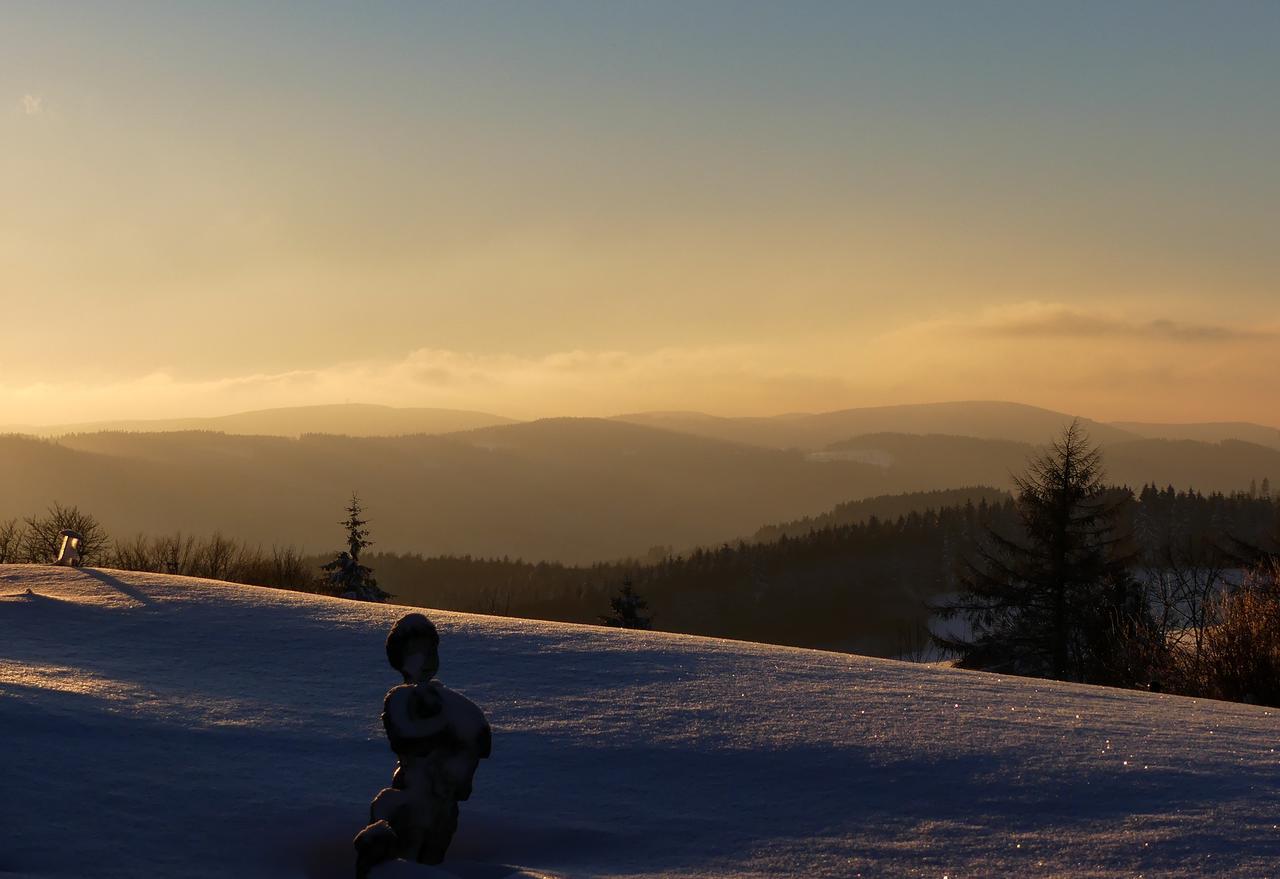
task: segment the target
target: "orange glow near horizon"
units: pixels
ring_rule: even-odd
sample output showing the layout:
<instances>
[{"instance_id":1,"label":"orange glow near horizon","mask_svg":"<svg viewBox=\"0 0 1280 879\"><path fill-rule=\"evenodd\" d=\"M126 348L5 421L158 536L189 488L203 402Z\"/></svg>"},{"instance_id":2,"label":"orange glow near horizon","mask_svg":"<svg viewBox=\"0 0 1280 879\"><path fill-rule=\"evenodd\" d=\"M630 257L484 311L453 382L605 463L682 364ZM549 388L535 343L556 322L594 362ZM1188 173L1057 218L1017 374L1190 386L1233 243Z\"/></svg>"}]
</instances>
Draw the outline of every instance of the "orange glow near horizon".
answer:
<instances>
[{"instance_id":1,"label":"orange glow near horizon","mask_svg":"<svg viewBox=\"0 0 1280 879\"><path fill-rule=\"evenodd\" d=\"M913 17L892 6L817 4L804 16L768 7L654 5L630 9L405 9L386 14L282 5L258 13L232 6L198 12L138 3L137 15L36 7L1 34L0 171L7 207L0 214L0 426L197 415L348 401L483 410L518 417L684 409L739 416L961 399L1007 399L1108 420L1277 422L1271 411L1280 391L1280 181L1272 159L1280 145L1276 10L1118 9L937 8Z\"/></svg>"}]
</instances>

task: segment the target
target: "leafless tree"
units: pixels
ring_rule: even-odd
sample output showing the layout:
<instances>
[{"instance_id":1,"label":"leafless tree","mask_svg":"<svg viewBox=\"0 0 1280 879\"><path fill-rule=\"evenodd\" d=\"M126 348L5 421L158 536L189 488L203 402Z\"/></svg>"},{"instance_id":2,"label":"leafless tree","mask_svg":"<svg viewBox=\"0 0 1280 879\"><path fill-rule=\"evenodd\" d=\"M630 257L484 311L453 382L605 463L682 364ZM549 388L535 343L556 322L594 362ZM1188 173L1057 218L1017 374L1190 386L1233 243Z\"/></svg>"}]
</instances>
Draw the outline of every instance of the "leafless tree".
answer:
<instances>
[{"instance_id":1,"label":"leafless tree","mask_svg":"<svg viewBox=\"0 0 1280 879\"><path fill-rule=\"evenodd\" d=\"M85 563L100 561L109 544L108 535L96 518L74 506L65 507L55 501L42 516L24 519L25 527L22 532L20 555L23 561L38 563L52 563L59 553L61 530L72 530L81 534L80 554Z\"/></svg>"},{"instance_id":2,"label":"leafless tree","mask_svg":"<svg viewBox=\"0 0 1280 879\"><path fill-rule=\"evenodd\" d=\"M23 529L15 518L0 522L0 563L12 563L21 560L24 541Z\"/></svg>"}]
</instances>

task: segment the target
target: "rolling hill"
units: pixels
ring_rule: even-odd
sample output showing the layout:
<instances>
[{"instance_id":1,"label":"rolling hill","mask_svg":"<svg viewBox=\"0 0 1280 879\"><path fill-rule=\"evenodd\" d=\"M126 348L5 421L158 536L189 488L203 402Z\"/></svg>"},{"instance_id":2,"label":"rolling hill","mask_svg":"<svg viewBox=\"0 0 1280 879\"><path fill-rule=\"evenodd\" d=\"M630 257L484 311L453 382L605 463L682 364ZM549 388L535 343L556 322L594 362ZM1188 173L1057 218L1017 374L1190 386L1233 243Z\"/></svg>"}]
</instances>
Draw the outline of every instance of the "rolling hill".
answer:
<instances>
[{"instance_id":1,"label":"rolling hill","mask_svg":"<svg viewBox=\"0 0 1280 879\"><path fill-rule=\"evenodd\" d=\"M1042 444L1073 419L1071 415L1022 404L994 401L973 401L861 408L814 414L795 414L758 418L724 418L696 412L647 412L618 416L619 420L681 432L768 447L816 450L860 435L886 433L931 434ZM1192 423L1103 422L1081 418L1093 441L1106 445L1141 439L1190 440L1209 443L1238 440L1280 450L1280 428L1246 422Z\"/></svg>"},{"instance_id":2,"label":"rolling hill","mask_svg":"<svg viewBox=\"0 0 1280 879\"><path fill-rule=\"evenodd\" d=\"M235 434L296 437L309 432L353 436L395 436L413 434L440 434L515 422L515 420L483 412L432 408L404 408L366 404L335 404L260 410L210 417L145 420L120 420L75 424L8 427L5 431L46 437L106 431L146 432L213 431Z\"/></svg>"},{"instance_id":3,"label":"rolling hill","mask_svg":"<svg viewBox=\"0 0 1280 879\"><path fill-rule=\"evenodd\" d=\"M1135 422L1113 422L1113 426L1144 438L1176 440L1189 440L1201 442L1221 442L1231 440L1240 440L1280 450L1280 429L1247 422L1236 422L1171 424Z\"/></svg>"},{"instance_id":4,"label":"rolling hill","mask_svg":"<svg viewBox=\"0 0 1280 879\"><path fill-rule=\"evenodd\" d=\"M817 464L798 453L748 447L604 420L558 419L438 436L360 438L310 435L296 439L211 433L101 433L67 436L54 442L18 437L0 437L0 519L33 514L55 500L95 512L115 534L221 531L253 542L294 544L316 552L336 547L341 535L336 523L352 490L361 492L379 548L426 552L510 556L578 562L643 554L655 544L693 545L731 539L767 522L790 519L875 490L881 478L875 468L855 463Z\"/></svg>"},{"instance_id":5,"label":"rolling hill","mask_svg":"<svg viewBox=\"0 0 1280 879\"><path fill-rule=\"evenodd\" d=\"M341 507L354 489L365 501L378 549L412 552L508 556L579 563L647 555L651 547L712 545L752 534L763 526L819 514L841 503L874 496L981 485L1006 490L1037 446L1014 441L936 435L874 434L845 440L815 452L763 448L602 419L550 419L434 436L362 437L311 435L295 438L198 432L77 434L50 440L0 436L0 519L33 515L55 501L89 510L117 535L222 532L256 544L291 544L317 553L336 548ZM1109 480L1137 487L1147 482L1227 492L1247 489L1253 479L1280 479L1280 450L1237 441L1212 444L1191 441L1127 440L1103 446Z\"/></svg>"},{"instance_id":6,"label":"rolling hill","mask_svg":"<svg viewBox=\"0 0 1280 879\"><path fill-rule=\"evenodd\" d=\"M1013 487L1013 476L1023 471L1027 459L1040 451L1043 445L1011 441L935 435L879 434L857 437L834 444L809 456L825 461L864 462L880 468L884 478L896 492L927 491L949 486L983 485L1006 489ZM1211 443L1186 440L1133 439L1101 444L1107 482L1137 488L1147 483L1223 493L1248 490L1252 481L1280 474L1280 449L1234 440Z\"/></svg>"},{"instance_id":7,"label":"rolling hill","mask_svg":"<svg viewBox=\"0 0 1280 879\"><path fill-rule=\"evenodd\" d=\"M1059 432L1074 416L1022 404L991 401L975 401L859 408L816 414L796 414L759 418L722 418L696 413L639 413L617 417L621 421L772 448L818 449L860 435L880 433L938 434L1041 444ZM1137 438L1136 434L1088 419L1081 419L1094 441L1105 443Z\"/></svg>"},{"instance_id":8,"label":"rolling hill","mask_svg":"<svg viewBox=\"0 0 1280 879\"><path fill-rule=\"evenodd\" d=\"M856 436L879 433L937 434L1042 444L1074 416L1024 404L995 401L962 401L943 403L859 408L812 414L791 414L768 417L722 417L696 412L644 412L615 416L612 420L727 441L772 448L797 448L815 450ZM232 434L296 437L310 433L356 436L400 436L414 434L441 434L520 423L516 420L489 413L464 410L360 404L325 405L277 408L210 417L116 420L72 424L0 426L0 431L46 437L109 431L142 432L214 431ZM1146 438L1216 442L1238 440L1280 449L1280 428L1245 422L1166 424L1139 422L1103 422L1081 419L1096 442L1107 443Z\"/></svg>"},{"instance_id":9,"label":"rolling hill","mask_svg":"<svg viewBox=\"0 0 1280 879\"><path fill-rule=\"evenodd\" d=\"M979 486L914 492L874 497L842 503L826 512L792 521L765 526L757 530L750 539L755 542L775 541L783 537L801 537L813 531L829 528L864 523L873 517L883 520L891 520L910 514L969 504L999 504L1009 499L1009 491Z\"/></svg>"}]
</instances>

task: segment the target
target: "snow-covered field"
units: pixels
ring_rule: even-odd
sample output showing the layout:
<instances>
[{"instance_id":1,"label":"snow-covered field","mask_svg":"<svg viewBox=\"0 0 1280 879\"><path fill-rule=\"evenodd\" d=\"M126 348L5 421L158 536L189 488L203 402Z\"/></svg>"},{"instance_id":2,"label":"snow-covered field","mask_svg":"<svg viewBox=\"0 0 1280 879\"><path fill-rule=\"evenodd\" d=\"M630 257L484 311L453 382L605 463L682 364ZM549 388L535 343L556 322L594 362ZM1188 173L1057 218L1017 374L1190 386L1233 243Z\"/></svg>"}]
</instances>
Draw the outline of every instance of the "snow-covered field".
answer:
<instances>
[{"instance_id":1,"label":"snow-covered field","mask_svg":"<svg viewBox=\"0 0 1280 879\"><path fill-rule=\"evenodd\" d=\"M443 680L483 706L494 727L493 757L482 764L444 870L463 879L496 879L513 874L563 876L1270 876L1280 871L1280 764L1276 710L1010 678L813 651L438 612ZM388 782L394 762L378 720L383 694L398 679L382 655L384 634L401 609L198 580L110 571L0 566L0 877L348 877L352 871L351 837L365 824L369 798Z\"/></svg>"}]
</instances>

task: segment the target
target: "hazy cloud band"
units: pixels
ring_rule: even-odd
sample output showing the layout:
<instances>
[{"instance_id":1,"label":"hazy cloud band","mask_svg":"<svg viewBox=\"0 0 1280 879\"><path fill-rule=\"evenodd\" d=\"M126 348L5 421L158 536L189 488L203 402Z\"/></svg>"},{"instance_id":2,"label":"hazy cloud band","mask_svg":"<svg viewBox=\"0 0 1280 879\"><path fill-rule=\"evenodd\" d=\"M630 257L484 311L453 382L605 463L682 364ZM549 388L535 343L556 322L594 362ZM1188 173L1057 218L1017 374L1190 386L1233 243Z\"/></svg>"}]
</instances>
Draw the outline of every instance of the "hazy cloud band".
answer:
<instances>
[{"instance_id":1,"label":"hazy cloud band","mask_svg":"<svg viewBox=\"0 0 1280 879\"><path fill-rule=\"evenodd\" d=\"M396 359L344 362L317 369L251 373L208 380L188 380L164 371L107 381L0 383L0 399L10 423L49 424L113 418L215 415L252 409L349 401L482 410L510 416L605 415L644 410L694 409L719 414L762 414L955 399L1007 399L1084 412L1099 418L1163 420L1230 419L1269 421L1268 403L1280 390L1280 357L1273 328L1198 324L1069 309L1057 304L1026 303L966 317L917 323L861 343L828 336L824 344L666 348L649 352L570 350L534 357L483 355L423 348Z\"/></svg>"}]
</instances>

